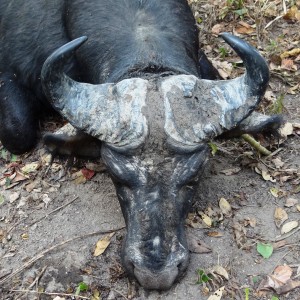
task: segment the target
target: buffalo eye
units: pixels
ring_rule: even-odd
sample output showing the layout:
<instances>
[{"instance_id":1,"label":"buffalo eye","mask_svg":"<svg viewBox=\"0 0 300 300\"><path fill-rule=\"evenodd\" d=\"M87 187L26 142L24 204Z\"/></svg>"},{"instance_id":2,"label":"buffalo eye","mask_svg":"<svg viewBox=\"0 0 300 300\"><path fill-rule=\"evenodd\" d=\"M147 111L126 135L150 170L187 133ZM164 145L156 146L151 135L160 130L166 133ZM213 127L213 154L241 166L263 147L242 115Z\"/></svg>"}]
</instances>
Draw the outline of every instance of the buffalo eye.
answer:
<instances>
[{"instance_id":1,"label":"buffalo eye","mask_svg":"<svg viewBox=\"0 0 300 300\"><path fill-rule=\"evenodd\" d=\"M143 168L139 165L138 161L135 156L123 154L111 149L106 146L102 147L102 151L101 155L104 162L113 180L121 184L124 184L130 187L134 187L143 184L145 181L145 173Z\"/></svg>"}]
</instances>

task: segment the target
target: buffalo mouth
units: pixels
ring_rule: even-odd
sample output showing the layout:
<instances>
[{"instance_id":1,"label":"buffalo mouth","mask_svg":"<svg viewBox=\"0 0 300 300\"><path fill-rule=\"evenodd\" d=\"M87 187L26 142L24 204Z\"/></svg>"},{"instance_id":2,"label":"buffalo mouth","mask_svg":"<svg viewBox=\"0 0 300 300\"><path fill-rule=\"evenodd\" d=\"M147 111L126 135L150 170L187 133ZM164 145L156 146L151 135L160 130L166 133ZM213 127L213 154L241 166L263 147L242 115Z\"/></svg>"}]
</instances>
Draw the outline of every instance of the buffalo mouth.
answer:
<instances>
[{"instance_id":1,"label":"buffalo mouth","mask_svg":"<svg viewBox=\"0 0 300 300\"><path fill-rule=\"evenodd\" d=\"M179 274L179 268L177 267L170 267L163 270L159 272L152 272L146 269L145 269L138 267L134 267L134 275L141 285L147 289L164 290L168 290L166 289L172 288L171 287L177 278Z\"/></svg>"},{"instance_id":2,"label":"buffalo mouth","mask_svg":"<svg viewBox=\"0 0 300 300\"><path fill-rule=\"evenodd\" d=\"M143 288L150 290L167 290L171 288L173 284L183 276L188 266L190 257L188 248L181 243L175 238L173 238L171 249L166 249L156 253L154 248L145 251L145 245L136 246L138 243L133 246L127 246L129 241L125 241L122 258L123 258L123 264L128 274L136 279ZM151 242L158 244L158 239L157 237ZM169 252L166 256L163 252Z\"/></svg>"}]
</instances>

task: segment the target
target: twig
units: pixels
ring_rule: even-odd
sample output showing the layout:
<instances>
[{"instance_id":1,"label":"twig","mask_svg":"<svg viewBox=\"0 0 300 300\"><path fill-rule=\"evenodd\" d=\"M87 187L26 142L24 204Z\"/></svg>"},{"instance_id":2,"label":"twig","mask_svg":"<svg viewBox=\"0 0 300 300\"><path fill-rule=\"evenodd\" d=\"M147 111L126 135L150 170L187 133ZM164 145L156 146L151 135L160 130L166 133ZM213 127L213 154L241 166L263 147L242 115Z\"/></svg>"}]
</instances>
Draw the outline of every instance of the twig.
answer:
<instances>
[{"instance_id":1,"label":"twig","mask_svg":"<svg viewBox=\"0 0 300 300\"><path fill-rule=\"evenodd\" d=\"M271 152L264 147L257 141L251 136L248 134L243 134L241 137L253 147L260 153L267 156L271 154Z\"/></svg>"},{"instance_id":2,"label":"twig","mask_svg":"<svg viewBox=\"0 0 300 300\"><path fill-rule=\"evenodd\" d=\"M285 239L293 235L300 230L300 225L299 227L295 229L295 230L283 236L276 238L273 240L271 241L273 242L277 242Z\"/></svg>"},{"instance_id":3,"label":"twig","mask_svg":"<svg viewBox=\"0 0 300 300\"><path fill-rule=\"evenodd\" d=\"M2 285L9 280L27 268L50 252L70 242L80 239L88 237L99 234L105 234L114 232L119 231L125 228L126 227L117 228L117 229L102 231L98 231L83 235L75 237L76 238L71 238L58 244L54 245L49 248L44 250L29 260L27 262L0 281L0 285Z\"/></svg>"},{"instance_id":4,"label":"twig","mask_svg":"<svg viewBox=\"0 0 300 300\"><path fill-rule=\"evenodd\" d=\"M267 24L265 27L266 30L268 27L269 27L275 22L283 17L283 15L279 15L281 16L278 16Z\"/></svg>"},{"instance_id":5,"label":"twig","mask_svg":"<svg viewBox=\"0 0 300 300\"><path fill-rule=\"evenodd\" d=\"M50 215L69 205L74 202L74 201L78 199L78 196L75 197L70 201L63 205L53 210L47 214L40 218L35 221L29 225L30 227L46 218Z\"/></svg>"},{"instance_id":6,"label":"twig","mask_svg":"<svg viewBox=\"0 0 300 300\"><path fill-rule=\"evenodd\" d=\"M26 296L32 287L39 282L40 278L41 278L45 271L48 266L45 266L42 270L36 277L34 281L29 285L28 290L29 291L26 291L25 295L19 295L14 299L16 300L22 297L22 296Z\"/></svg>"},{"instance_id":7,"label":"twig","mask_svg":"<svg viewBox=\"0 0 300 300\"><path fill-rule=\"evenodd\" d=\"M283 9L285 15L287 13L286 0L281 1L283 2Z\"/></svg>"},{"instance_id":8,"label":"twig","mask_svg":"<svg viewBox=\"0 0 300 300\"><path fill-rule=\"evenodd\" d=\"M128 300L128 298L120 292L114 289L112 290L115 292L124 298L124 299Z\"/></svg>"},{"instance_id":9,"label":"twig","mask_svg":"<svg viewBox=\"0 0 300 300\"><path fill-rule=\"evenodd\" d=\"M12 289L11 292L28 293L33 293L41 295L58 296L74 297L82 299L90 299L89 297L79 296L81 295L69 294L64 293L46 292L33 291L27 290L16 290Z\"/></svg>"}]
</instances>

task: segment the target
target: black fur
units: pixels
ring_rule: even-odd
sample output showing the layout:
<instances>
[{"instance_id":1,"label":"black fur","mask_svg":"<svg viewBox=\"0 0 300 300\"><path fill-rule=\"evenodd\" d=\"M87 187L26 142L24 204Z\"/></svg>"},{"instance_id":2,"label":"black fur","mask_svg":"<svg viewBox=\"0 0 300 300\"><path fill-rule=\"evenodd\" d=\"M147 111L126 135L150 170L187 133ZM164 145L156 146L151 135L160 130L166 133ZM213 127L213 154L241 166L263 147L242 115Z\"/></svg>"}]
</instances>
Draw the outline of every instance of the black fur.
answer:
<instances>
[{"instance_id":1,"label":"black fur","mask_svg":"<svg viewBox=\"0 0 300 300\"><path fill-rule=\"evenodd\" d=\"M161 73L167 71L174 73L192 74L198 76L212 74L213 67L209 64L203 65L207 70L200 71L198 63L198 33L191 10L185 0L166 0L162 1L150 0L102 0L98 1L72 0L31 0L27 1L19 0L1 0L0 7L0 40L1 44L0 63L0 140L9 151L16 153L22 153L31 149L35 145L38 134L38 120L51 112L51 108L44 96L40 81L40 74L42 66L47 57L56 49L71 40L80 36L87 35L90 40L76 53L77 57L66 66L66 70L72 77L81 81L92 83L115 82L125 78L136 76L142 77L150 73Z\"/></svg>"}]
</instances>

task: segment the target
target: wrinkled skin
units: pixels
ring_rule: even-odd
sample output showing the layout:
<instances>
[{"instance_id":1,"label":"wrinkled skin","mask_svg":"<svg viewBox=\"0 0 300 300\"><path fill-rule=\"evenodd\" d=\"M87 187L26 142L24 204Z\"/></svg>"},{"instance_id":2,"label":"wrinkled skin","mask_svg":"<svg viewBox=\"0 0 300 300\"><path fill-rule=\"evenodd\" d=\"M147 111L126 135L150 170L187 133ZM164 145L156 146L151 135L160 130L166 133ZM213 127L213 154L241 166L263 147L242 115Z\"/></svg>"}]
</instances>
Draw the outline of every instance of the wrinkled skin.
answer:
<instances>
[{"instance_id":1,"label":"wrinkled skin","mask_svg":"<svg viewBox=\"0 0 300 300\"><path fill-rule=\"evenodd\" d=\"M184 230L184 224L201 173L208 155L207 143L211 138L237 136L241 133L276 130L283 120L277 116L271 118L251 113L258 104L267 86L269 75L265 60L248 44L228 34L222 34L223 39L243 58L247 71L245 75L230 81L211 81L218 78L218 74L198 47L198 33L192 13L186 0L125 0L119 1L105 0L89 1L1 0L0 5L0 34L1 42L0 65L0 141L13 153L23 153L34 147L38 139L39 119L54 112L52 107L74 126L68 125L55 134L49 133L44 136L45 145L51 153L88 158L102 158L115 185L127 228L122 256L123 264L130 275L135 277L144 288L151 289L168 289L187 269L189 253Z\"/></svg>"},{"instance_id":2,"label":"wrinkled skin","mask_svg":"<svg viewBox=\"0 0 300 300\"><path fill-rule=\"evenodd\" d=\"M160 155L155 151L148 156L144 152L137 155L130 156L119 153L104 145L102 149L102 157L114 182L127 227L127 235L124 243L122 259L125 267L130 274L134 274L142 285L149 288L162 289L170 287L173 282L187 267L189 254L184 229L185 218L190 208L198 179L198 173L202 166L207 155L207 147L202 147L192 153L184 154L176 154L166 149L167 155Z\"/></svg>"}]
</instances>

